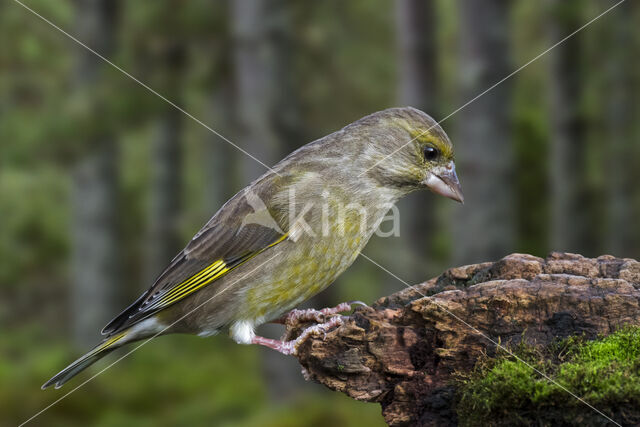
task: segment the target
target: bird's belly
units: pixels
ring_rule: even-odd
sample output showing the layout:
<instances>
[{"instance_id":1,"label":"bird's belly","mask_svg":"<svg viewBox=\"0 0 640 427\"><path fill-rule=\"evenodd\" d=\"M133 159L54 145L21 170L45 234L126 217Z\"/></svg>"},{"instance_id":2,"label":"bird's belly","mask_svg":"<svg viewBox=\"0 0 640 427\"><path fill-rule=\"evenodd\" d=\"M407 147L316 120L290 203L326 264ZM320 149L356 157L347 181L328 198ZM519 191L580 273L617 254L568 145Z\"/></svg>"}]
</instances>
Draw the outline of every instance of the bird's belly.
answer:
<instances>
[{"instance_id":1,"label":"bird's belly","mask_svg":"<svg viewBox=\"0 0 640 427\"><path fill-rule=\"evenodd\" d=\"M345 270L350 266L357 256L362 246L361 237L340 238L338 242L330 238L317 238L309 241L287 242L288 245L301 245L295 250L282 252L282 258L267 277L260 283L250 287L246 290L244 307L248 308L243 317L252 319L259 323L271 320L280 316L326 288Z\"/></svg>"}]
</instances>

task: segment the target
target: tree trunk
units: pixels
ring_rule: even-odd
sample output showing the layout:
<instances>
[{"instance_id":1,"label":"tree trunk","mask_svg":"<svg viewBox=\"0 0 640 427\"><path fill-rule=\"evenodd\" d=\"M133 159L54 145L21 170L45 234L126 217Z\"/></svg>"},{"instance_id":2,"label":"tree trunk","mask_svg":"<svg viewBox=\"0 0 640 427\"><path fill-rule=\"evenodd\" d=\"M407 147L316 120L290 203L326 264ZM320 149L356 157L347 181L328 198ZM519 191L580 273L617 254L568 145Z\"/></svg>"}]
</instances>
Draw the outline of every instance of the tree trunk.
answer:
<instances>
[{"instance_id":1,"label":"tree trunk","mask_svg":"<svg viewBox=\"0 0 640 427\"><path fill-rule=\"evenodd\" d=\"M412 106L422 110L437 119L436 102L437 73L436 40L436 28L435 3L418 0L400 0L395 2L398 63L398 95L399 105ZM435 210L436 199L416 194L399 202L404 232L398 245L402 247L391 252L396 254L393 264L405 271L408 277L416 278L435 273L432 249L432 239L419 239L414 237L420 235L434 237L437 229ZM430 266L429 270L425 271L426 266ZM424 263L425 258L430 262Z\"/></svg>"},{"instance_id":2,"label":"tree trunk","mask_svg":"<svg viewBox=\"0 0 640 427\"><path fill-rule=\"evenodd\" d=\"M501 257L513 248L515 230L512 187L511 181L513 157L509 115L511 99L510 81L505 81L464 108L455 116L456 132L455 142L460 176L465 195L465 206L456 208L453 224L454 246L453 254L456 263L477 262L482 259ZM508 12L510 2L502 0L464 0L458 7L460 15L460 54L458 66L463 103L472 99L506 76L510 70L508 60L509 55L507 42L509 37ZM482 234L481 238L472 237Z\"/></svg>"},{"instance_id":3,"label":"tree trunk","mask_svg":"<svg viewBox=\"0 0 640 427\"><path fill-rule=\"evenodd\" d=\"M118 208L118 152L113 135L97 135L93 140L87 142L88 152L76 165L72 183L73 202L72 207L73 230L72 267L73 280L72 295L72 304L74 336L76 343L84 347L94 344L98 338L97 333L118 308L118 287L120 283L120 268L117 218ZM113 1L103 0L77 2L77 37L103 55L109 57L113 50L117 4ZM77 47L76 64L72 82L76 96L80 99L93 96L92 88L99 82L99 73L103 66L102 61L84 48ZM93 120L100 120L99 111L101 100L92 98L85 103L95 112Z\"/></svg>"},{"instance_id":4,"label":"tree trunk","mask_svg":"<svg viewBox=\"0 0 640 427\"><path fill-rule=\"evenodd\" d=\"M161 115L156 124L156 134L151 147L152 176L150 187L149 226L148 250L146 268L146 283L152 283L180 249L181 243L179 236L179 223L181 208L182 175L181 132L184 118L183 113L167 104L165 110ZM165 94L179 104L181 81L185 58L184 46L177 42L166 41L161 53L162 59L160 63L166 76Z\"/></svg>"},{"instance_id":5,"label":"tree trunk","mask_svg":"<svg viewBox=\"0 0 640 427\"><path fill-rule=\"evenodd\" d=\"M636 146L638 141L634 139L634 128L637 124L635 120L640 112L637 101L634 104L634 90L634 68L632 61L637 61L633 53L638 42L634 43L634 3L626 2L619 6L611 18L615 21L609 27L610 36L607 44L608 48L606 96L607 100L607 126L608 146L607 151L609 155L606 174L607 188L609 192L608 209L609 225L607 246L611 253L621 256L640 256L640 249L636 244L640 228L637 224L638 212L634 208L634 191L637 187L639 151Z\"/></svg>"},{"instance_id":6,"label":"tree trunk","mask_svg":"<svg viewBox=\"0 0 640 427\"><path fill-rule=\"evenodd\" d=\"M436 28L437 23L434 3L417 0L400 0L395 3L398 62L399 71L398 90L398 99L402 105L408 105L422 110L432 115L436 107L437 70L436 43Z\"/></svg>"},{"instance_id":7,"label":"tree trunk","mask_svg":"<svg viewBox=\"0 0 640 427\"><path fill-rule=\"evenodd\" d=\"M550 52L551 76L550 88L551 92L551 131L552 213L551 242L554 250L584 252L590 247L589 236L594 234L589 229L588 213L585 204L588 199L586 163L587 143L586 139L585 118L581 108L582 94L584 90L584 76L581 70L581 60L583 51L580 37L572 37ZM582 24L580 17L585 2L580 0L575 1L553 0L550 23L551 42L555 42L569 34Z\"/></svg>"},{"instance_id":8,"label":"tree trunk","mask_svg":"<svg viewBox=\"0 0 640 427\"><path fill-rule=\"evenodd\" d=\"M245 155L238 150L212 133L208 138L205 148L205 170L206 176L205 193L205 208L210 216L214 214L230 197L234 195L239 186L240 179L237 172L237 168L240 163L240 157ZM216 119L211 122L222 124L218 128L223 135L234 141L235 130L234 99L233 92L229 86L230 80L226 79L218 85L212 94L210 101L212 116Z\"/></svg>"},{"instance_id":9,"label":"tree trunk","mask_svg":"<svg viewBox=\"0 0 640 427\"><path fill-rule=\"evenodd\" d=\"M380 403L385 421L390 425L448 426L457 423L454 405L455 387L452 382L454 373L468 373L483 354L493 356L500 352L496 345L513 346L523 341L530 345L545 346L557 339L584 333L591 340L599 334L608 334L625 324L640 325L640 262L606 256L590 259L574 254L553 253L546 259L520 254L510 255L498 261L449 269L437 278L381 299L371 307L359 308L339 326L323 334L311 335L301 341L296 355L306 377L358 400ZM290 340L309 324L292 324L288 329Z\"/></svg>"},{"instance_id":10,"label":"tree trunk","mask_svg":"<svg viewBox=\"0 0 640 427\"><path fill-rule=\"evenodd\" d=\"M297 105L292 86L293 74L290 55L292 38L290 21L290 8L285 0L236 0L231 3L231 16L234 40L234 57L239 143L241 147L267 165L272 166L285 152L304 143L299 139L297 110L291 105ZM263 350L261 358L272 398L278 400L292 396L300 387L299 379L292 369L291 361L279 357L273 352ZM248 156L240 154L244 181L252 180L266 172L266 168ZM268 335L280 333L278 326L264 325L259 333Z\"/></svg>"},{"instance_id":11,"label":"tree trunk","mask_svg":"<svg viewBox=\"0 0 640 427\"><path fill-rule=\"evenodd\" d=\"M210 133L206 141L204 160L206 177L205 192L205 208L209 215L215 213L230 197L234 195L244 182L237 170L240 163L240 157L246 155L216 135ZM213 60L212 78L213 84L210 100L210 107L212 123L216 123L217 127L221 133L232 141L240 142L238 138L237 102L235 94L235 80L232 50L227 47L232 45L232 36L227 28L222 28L218 45L213 47L219 53ZM230 1L219 2L220 12L224 16L229 16Z\"/></svg>"},{"instance_id":12,"label":"tree trunk","mask_svg":"<svg viewBox=\"0 0 640 427\"><path fill-rule=\"evenodd\" d=\"M283 122L283 113L279 99L293 96L287 80L291 78L291 67L281 63L289 57L286 51L287 16L283 0L239 0L231 2L231 13L234 37L234 60L236 83L238 116L240 129L240 140L242 148L270 167L279 159L280 147L290 145L282 142L287 135L278 131L278 124ZM266 171L265 167L246 155L241 158L245 179L253 180Z\"/></svg>"}]
</instances>

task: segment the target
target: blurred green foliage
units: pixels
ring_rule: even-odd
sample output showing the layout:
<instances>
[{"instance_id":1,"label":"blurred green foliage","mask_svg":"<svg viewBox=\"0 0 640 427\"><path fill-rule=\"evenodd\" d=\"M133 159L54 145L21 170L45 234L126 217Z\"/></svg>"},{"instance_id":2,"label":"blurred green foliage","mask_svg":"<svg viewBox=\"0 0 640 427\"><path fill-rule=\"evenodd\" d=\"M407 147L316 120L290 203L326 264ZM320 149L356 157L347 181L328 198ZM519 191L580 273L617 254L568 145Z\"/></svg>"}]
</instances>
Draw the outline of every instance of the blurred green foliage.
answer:
<instances>
[{"instance_id":1,"label":"blurred green foliage","mask_svg":"<svg viewBox=\"0 0 640 427\"><path fill-rule=\"evenodd\" d=\"M68 197L68 189L65 176L57 170L50 168L42 168L32 171L28 171L12 168L0 169L0 210L2 217L0 224L0 256L4 257L4 262L0 263L0 282L5 286L16 288L37 279L43 279L50 276L58 277L65 272L65 260L68 253L68 205L63 203Z\"/></svg>"},{"instance_id":2,"label":"blurred green foliage","mask_svg":"<svg viewBox=\"0 0 640 427\"><path fill-rule=\"evenodd\" d=\"M110 360L90 369L90 375L98 375L103 368L109 371L84 385L83 380L57 391L45 393L38 389L42 379L49 376L75 356L69 347L52 339L49 332L36 327L22 327L9 334L0 334L1 361L0 366L0 425L17 425L79 386L71 396L55 404L36 421L34 425L97 426L139 425L144 426L202 425L244 426L253 425L291 426L296 425L381 425L380 409L374 405L355 402L344 396L312 393L300 396L286 405L265 406L267 398L256 349L236 345L224 339L208 340L179 335L155 339L147 344L142 342L115 355ZM143 346L131 356L123 357L138 346Z\"/></svg>"}]
</instances>

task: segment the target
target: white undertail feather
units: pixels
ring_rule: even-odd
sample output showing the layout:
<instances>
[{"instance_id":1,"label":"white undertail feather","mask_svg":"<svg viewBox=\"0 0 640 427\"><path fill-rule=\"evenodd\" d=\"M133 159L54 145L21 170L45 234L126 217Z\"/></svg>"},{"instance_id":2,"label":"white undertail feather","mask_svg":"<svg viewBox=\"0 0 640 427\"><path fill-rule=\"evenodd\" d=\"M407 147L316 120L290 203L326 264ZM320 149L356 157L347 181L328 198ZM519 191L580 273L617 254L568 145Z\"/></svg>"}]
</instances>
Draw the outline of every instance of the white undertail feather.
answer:
<instances>
[{"instance_id":1,"label":"white undertail feather","mask_svg":"<svg viewBox=\"0 0 640 427\"><path fill-rule=\"evenodd\" d=\"M154 335L161 332L166 326L161 323L154 317L150 317L135 324L127 330L127 334L125 338L127 342L137 339L149 336Z\"/></svg>"},{"instance_id":2,"label":"white undertail feather","mask_svg":"<svg viewBox=\"0 0 640 427\"><path fill-rule=\"evenodd\" d=\"M245 319L244 321L235 321L230 328L230 334L231 338L235 340L239 344L251 344L255 336L254 327L254 323Z\"/></svg>"}]
</instances>

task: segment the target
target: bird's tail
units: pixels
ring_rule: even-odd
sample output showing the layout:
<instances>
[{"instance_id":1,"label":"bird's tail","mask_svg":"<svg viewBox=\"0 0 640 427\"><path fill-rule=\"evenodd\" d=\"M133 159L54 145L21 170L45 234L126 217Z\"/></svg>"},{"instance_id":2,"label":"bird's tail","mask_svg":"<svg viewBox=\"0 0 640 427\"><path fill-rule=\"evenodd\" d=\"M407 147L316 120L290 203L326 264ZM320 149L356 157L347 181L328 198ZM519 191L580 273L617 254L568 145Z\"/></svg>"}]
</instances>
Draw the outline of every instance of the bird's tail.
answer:
<instances>
[{"instance_id":1,"label":"bird's tail","mask_svg":"<svg viewBox=\"0 0 640 427\"><path fill-rule=\"evenodd\" d=\"M127 330L123 332L108 338L90 351L72 363L54 376L41 387L43 390L50 386L55 384L55 388L58 389L69 380L76 375L100 359L130 340L124 339L127 334Z\"/></svg>"}]
</instances>

